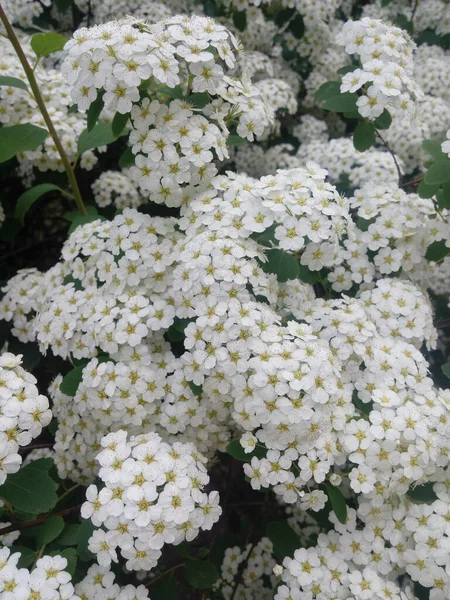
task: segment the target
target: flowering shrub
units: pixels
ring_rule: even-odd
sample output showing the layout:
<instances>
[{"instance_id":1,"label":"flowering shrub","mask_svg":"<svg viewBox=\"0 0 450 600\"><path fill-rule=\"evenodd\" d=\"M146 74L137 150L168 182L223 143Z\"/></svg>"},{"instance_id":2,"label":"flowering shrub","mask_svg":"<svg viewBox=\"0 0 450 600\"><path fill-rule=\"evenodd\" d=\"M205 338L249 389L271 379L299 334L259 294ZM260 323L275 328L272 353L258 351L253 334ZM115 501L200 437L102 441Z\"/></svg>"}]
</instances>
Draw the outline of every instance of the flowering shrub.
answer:
<instances>
[{"instance_id":1,"label":"flowering shrub","mask_svg":"<svg viewBox=\"0 0 450 600\"><path fill-rule=\"evenodd\" d=\"M450 596L449 542L450 488L449 294L450 254L450 106L449 85L450 9L445 1L374 0L370 2L172 1L23 0L0 2L0 176L2 180L0 242L4 272L0 302L0 597L9 600L185 599L212 600L447 600Z\"/></svg>"}]
</instances>

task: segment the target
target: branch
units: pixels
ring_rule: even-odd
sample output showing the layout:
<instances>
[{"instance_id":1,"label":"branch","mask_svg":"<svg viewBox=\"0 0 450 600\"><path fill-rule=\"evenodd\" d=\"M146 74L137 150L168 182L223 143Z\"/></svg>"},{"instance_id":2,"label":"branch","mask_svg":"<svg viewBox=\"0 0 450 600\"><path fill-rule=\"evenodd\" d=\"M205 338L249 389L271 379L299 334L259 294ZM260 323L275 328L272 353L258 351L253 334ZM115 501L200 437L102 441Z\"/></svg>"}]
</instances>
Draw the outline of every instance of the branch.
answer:
<instances>
[{"instance_id":1,"label":"branch","mask_svg":"<svg viewBox=\"0 0 450 600\"><path fill-rule=\"evenodd\" d=\"M376 130L376 134L380 140L386 148L391 155L393 159L398 173L399 179L399 186L401 186L403 175L396 157L394 153L381 135L378 130Z\"/></svg>"},{"instance_id":2,"label":"branch","mask_svg":"<svg viewBox=\"0 0 450 600\"><path fill-rule=\"evenodd\" d=\"M0 537L15 531L21 531L21 530L39 525L45 522L50 518L54 516L65 516L79 511L82 505L81 504L62 510L57 513L43 517L38 518L34 520L14 524L4 528L0 529Z\"/></svg>"},{"instance_id":3,"label":"branch","mask_svg":"<svg viewBox=\"0 0 450 600\"><path fill-rule=\"evenodd\" d=\"M0 5L0 19L4 26L7 33L7 36L13 47L21 63L33 93L34 98L38 106L50 134L54 142L63 163L70 185L72 189L75 202L79 211L85 215L87 214L73 169L48 112L35 77L33 70L29 63L27 58L16 35L1 4Z\"/></svg>"}]
</instances>

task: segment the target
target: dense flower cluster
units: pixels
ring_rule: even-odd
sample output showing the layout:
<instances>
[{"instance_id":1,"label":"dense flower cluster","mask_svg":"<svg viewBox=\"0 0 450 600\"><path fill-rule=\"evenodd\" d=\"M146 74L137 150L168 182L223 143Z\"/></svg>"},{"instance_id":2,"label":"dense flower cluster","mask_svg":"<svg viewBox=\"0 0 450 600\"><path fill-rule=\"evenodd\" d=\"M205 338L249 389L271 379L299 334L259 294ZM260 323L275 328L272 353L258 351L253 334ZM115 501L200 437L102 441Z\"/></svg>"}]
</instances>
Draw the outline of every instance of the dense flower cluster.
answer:
<instances>
[{"instance_id":1,"label":"dense flower cluster","mask_svg":"<svg viewBox=\"0 0 450 600\"><path fill-rule=\"evenodd\" d=\"M74 588L71 582L71 575L64 570L67 566L67 559L62 556L44 556L38 559L32 571L18 567L18 562L21 556L19 552L11 553L8 548L0 548L0 594L3 600L13 600L29 598L47 598L57 600L78 600L78 596L74 594Z\"/></svg>"},{"instance_id":2,"label":"dense flower cluster","mask_svg":"<svg viewBox=\"0 0 450 600\"><path fill-rule=\"evenodd\" d=\"M87 110L100 92L106 110L123 114L131 113L132 128L130 138L131 149L136 158L130 174L153 202L164 203L170 206L181 206L183 196L182 183L201 188L218 172L212 163L214 156L221 160L229 156L226 146L230 127L233 122L239 135L250 140L263 133L271 119L271 110L264 104L256 87L244 75L241 79L227 74L236 64L237 39L224 27L205 17L180 17L176 16L151 26L133 19L78 30L66 45L67 56L61 68L68 82L73 86L72 97L81 110ZM176 99L167 104L148 96L160 89L164 95L173 90ZM201 108L195 105L201 95ZM147 91L142 98L139 89Z\"/></svg>"},{"instance_id":3,"label":"dense flower cluster","mask_svg":"<svg viewBox=\"0 0 450 600\"><path fill-rule=\"evenodd\" d=\"M90 566L85 577L75 585L75 592L81 600L93 600L114 598L116 600L150 600L149 592L144 585L134 586L130 584L122 586L115 582L116 575L107 567L95 564Z\"/></svg>"},{"instance_id":4,"label":"dense flower cluster","mask_svg":"<svg viewBox=\"0 0 450 600\"><path fill-rule=\"evenodd\" d=\"M137 208L143 201L138 192L135 185L130 178L125 172L111 171L104 171L92 185L92 191L96 202L99 207L104 207L113 204L119 210L129 207Z\"/></svg>"},{"instance_id":5,"label":"dense flower cluster","mask_svg":"<svg viewBox=\"0 0 450 600\"><path fill-rule=\"evenodd\" d=\"M17 356L6 351L0 357L0 484L6 480L7 474L17 472L23 460L18 452L20 446L27 446L33 438L39 436L43 428L49 424L52 417L48 399L40 394L36 386L36 378L21 367L22 355Z\"/></svg>"},{"instance_id":6,"label":"dense flower cluster","mask_svg":"<svg viewBox=\"0 0 450 600\"><path fill-rule=\"evenodd\" d=\"M413 64L412 55L415 45L406 32L398 27L389 26L379 20L367 18L356 21L348 21L336 39L337 43L344 47L347 54L357 56L361 66L343 76L340 88L342 93L363 90L357 101L358 112L364 117L374 120L381 115L386 108L395 110L395 113L403 117L410 118L414 111L414 100L421 98L422 92L413 79Z\"/></svg>"},{"instance_id":7,"label":"dense flower cluster","mask_svg":"<svg viewBox=\"0 0 450 600\"><path fill-rule=\"evenodd\" d=\"M89 541L89 549L95 554L100 565L109 566L111 561L117 562L117 548L119 548L129 570L150 570L156 565L164 544L178 544L184 540L191 541L197 536L200 530L210 529L221 515L218 492L206 494L202 490L209 480L205 467L206 459L197 452L193 444L165 444L156 432L133 437L128 442L126 431L121 430L104 437L101 441L102 449L96 458L100 465L99 477L105 487L99 490L96 485L89 486L86 493L87 502L82 505L81 517L89 518L97 528Z\"/></svg>"}]
</instances>

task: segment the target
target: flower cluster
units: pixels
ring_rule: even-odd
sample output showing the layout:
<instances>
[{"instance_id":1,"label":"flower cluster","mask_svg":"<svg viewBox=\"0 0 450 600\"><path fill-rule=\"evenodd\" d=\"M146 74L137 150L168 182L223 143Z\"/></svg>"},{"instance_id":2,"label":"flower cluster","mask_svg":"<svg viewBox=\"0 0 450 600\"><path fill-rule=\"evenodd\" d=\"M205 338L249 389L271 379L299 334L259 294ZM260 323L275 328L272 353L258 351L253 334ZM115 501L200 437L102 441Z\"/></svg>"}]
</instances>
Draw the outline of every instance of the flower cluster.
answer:
<instances>
[{"instance_id":1,"label":"flower cluster","mask_svg":"<svg viewBox=\"0 0 450 600\"><path fill-rule=\"evenodd\" d=\"M75 592L81 600L97 600L101 598L113 598L116 600L150 600L148 591L144 585L134 586L130 584L122 586L115 582L116 575L107 567L95 564L90 566L85 577L75 585Z\"/></svg>"},{"instance_id":2,"label":"flower cluster","mask_svg":"<svg viewBox=\"0 0 450 600\"><path fill-rule=\"evenodd\" d=\"M67 559L60 555L50 556L44 556L38 559L32 571L24 568L19 568L18 563L21 555L18 551L11 554L9 548L0 548L0 594L3 600L15 600L24 598L48 598L54 600L78 600L78 596L74 594L74 588L71 582L71 575L65 570L67 566Z\"/></svg>"},{"instance_id":3,"label":"flower cluster","mask_svg":"<svg viewBox=\"0 0 450 600\"><path fill-rule=\"evenodd\" d=\"M42 429L50 423L52 415L47 398L39 393L36 383L36 378L21 367L22 355L17 356L6 351L0 357L0 484L4 482L8 474L17 472L23 460L18 453L19 447L28 445L32 439L40 435Z\"/></svg>"},{"instance_id":4,"label":"flower cluster","mask_svg":"<svg viewBox=\"0 0 450 600\"><path fill-rule=\"evenodd\" d=\"M127 431L120 430L104 437L101 441L102 449L96 458L100 465L99 477L105 486L99 490L96 485L89 486L86 493L87 501L82 505L81 514L83 518L89 518L97 528L89 540L89 549L96 554L100 565L109 566L111 561L117 562L117 548L119 548L129 570L150 570L156 565L164 544L178 544L184 540L191 541L197 536L200 530L209 530L221 515L218 492L203 493L203 488L209 481L205 466L206 460L191 444L176 443L172 445L164 443L158 434L151 433L134 437L127 441Z\"/></svg>"},{"instance_id":5,"label":"flower cluster","mask_svg":"<svg viewBox=\"0 0 450 600\"><path fill-rule=\"evenodd\" d=\"M131 113L131 128L130 142L136 165L130 171L142 190L146 191L152 201L180 207L182 201L182 185L203 186L218 172L212 163L214 156L221 160L229 156L226 146L231 124L236 127L237 134L250 140L261 134L270 123L272 112L263 102L258 91L245 76L238 78L227 73L236 65L237 39L225 28L207 17L172 17L151 26L133 19L78 30L66 45L67 55L62 66L62 72L73 87L71 96L81 110L87 110L99 93L106 110L123 114ZM167 101L168 95L177 98L169 103L150 98L151 93L159 92Z\"/></svg>"},{"instance_id":6,"label":"flower cluster","mask_svg":"<svg viewBox=\"0 0 450 600\"><path fill-rule=\"evenodd\" d=\"M113 204L118 210L122 210L127 207L137 208L143 201L138 192L134 184L125 172L111 171L104 171L95 181L92 185L92 190L95 201L99 207L105 207Z\"/></svg>"},{"instance_id":7,"label":"flower cluster","mask_svg":"<svg viewBox=\"0 0 450 600\"><path fill-rule=\"evenodd\" d=\"M357 101L358 111L362 116L374 121L386 108L395 110L395 114L408 118L414 113L414 101L421 98L422 92L413 79L413 66L412 55L415 45L407 33L398 27L390 26L379 20L366 17L358 21L348 21L336 39L338 44L345 47L345 52L351 56L356 55L361 66L343 76L340 88L342 93L363 90Z\"/></svg>"},{"instance_id":8,"label":"flower cluster","mask_svg":"<svg viewBox=\"0 0 450 600\"><path fill-rule=\"evenodd\" d=\"M256 544L248 544L244 550L237 546L226 548L221 568L221 579L215 584L214 588L219 589L224 599L229 600L233 597L237 600L268 600L273 597L273 590L276 579L272 572L276 564L273 555L273 546L269 538L263 538ZM241 579L235 588L236 578L240 569L242 569ZM266 580L268 580L270 586L268 589Z\"/></svg>"}]
</instances>

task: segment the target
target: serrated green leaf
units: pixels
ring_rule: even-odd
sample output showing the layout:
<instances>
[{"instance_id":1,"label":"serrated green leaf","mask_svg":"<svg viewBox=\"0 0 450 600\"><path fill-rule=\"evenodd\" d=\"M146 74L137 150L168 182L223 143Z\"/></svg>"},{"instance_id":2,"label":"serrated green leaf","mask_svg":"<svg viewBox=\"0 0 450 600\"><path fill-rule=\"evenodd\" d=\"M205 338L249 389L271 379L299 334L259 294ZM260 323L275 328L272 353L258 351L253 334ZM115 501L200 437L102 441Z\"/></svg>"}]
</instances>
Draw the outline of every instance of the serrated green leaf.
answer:
<instances>
[{"instance_id":1,"label":"serrated green leaf","mask_svg":"<svg viewBox=\"0 0 450 600\"><path fill-rule=\"evenodd\" d=\"M340 94L340 89L341 81L327 81L318 88L314 94L315 98L320 101L324 101L330 98Z\"/></svg>"},{"instance_id":2,"label":"serrated green leaf","mask_svg":"<svg viewBox=\"0 0 450 600\"><path fill-rule=\"evenodd\" d=\"M431 165L425 177L425 183L429 185L439 185L450 181L450 158L441 159Z\"/></svg>"},{"instance_id":3,"label":"serrated green leaf","mask_svg":"<svg viewBox=\"0 0 450 600\"><path fill-rule=\"evenodd\" d=\"M208 562L197 560L191 560L184 566L184 575L187 582L195 589L210 589L219 578L220 574L215 565L210 562Z\"/></svg>"},{"instance_id":4,"label":"serrated green leaf","mask_svg":"<svg viewBox=\"0 0 450 600\"><path fill-rule=\"evenodd\" d=\"M117 112L115 115L111 124L112 133L115 138L120 136L124 130L127 123L130 117L130 113L121 114Z\"/></svg>"},{"instance_id":5,"label":"serrated green leaf","mask_svg":"<svg viewBox=\"0 0 450 600\"><path fill-rule=\"evenodd\" d=\"M330 501L333 510L338 520L343 524L345 524L347 520L347 507L345 499L342 493L339 489L328 483L325 483L325 490Z\"/></svg>"},{"instance_id":6,"label":"serrated green leaf","mask_svg":"<svg viewBox=\"0 0 450 600\"><path fill-rule=\"evenodd\" d=\"M372 122L368 121L361 121L357 126L354 133L353 138L353 142L354 146L357 151L362 152L369 149L374 143L375 139L375 126Z\"/></svg>"},{"instance_id":7,"label":"serrated green leaf","mask_svg":"<svg viewBox=\"0 0 450 600\"><path fill-rule=\"evenodd\" d=\"M25 82L15 77L5 76L0 76L0 86L5 87L11 87L18 88L24 90L28 92L28 88Z\"/></svg>"},{"instance_id":8,"label":"serrated green leaf","mask_svg":"<svg viewBox=\"0 0 450 600\"><path fill-rule=\"evenodd\" d=\"M423 198L430 198L434 196L436 194L440 187L439 185L429 185L424 182L426 181L421 181L419 185L418 186L417 191L420 197Z\"/></svg>"},{"instance_id":9,"label":"serrated green leaf","mask_svg":"<svg viewBox=\"0 0 450 600\"><path fill-rule=\"evenodd\" d=\"M24 220L26 214L31 207L40 197L49 192L54 191L62 191L59 187L50 183L44 183L34 186L25 192L19 197L16 205L15 214L16 217L23 226Z\"/></svg>"},{"instance_id":10,"label":"serrated green leaf","mask_svg":"<svg viewBox=\"0 0 450 600\"><path fill-rule=\"evenodd\" d=\"M78 152L81 153L98 147L107 145L117 140L118 136L114 135L111 123L97 123L91 131L85 130L81 133L78 142Z\"/></svg>"},{"instance_id":11,"label":"serrated green leaf","mask_svg":"<svg viewBox=\"0 0 450 600\"><path fill-rule=\"evenodd\" d=\"M83 372L83 368L84 367L80 366L73 369L63 377L60 386L60 391L65 394L69 396L75 396L80 383L81 383Z\"/></svg>"},{"instance_id":12,"label":"serrated green leaf","mask_svg":"<svg viewBox=\"0 0 450 600\"><path fill-rule=\"evenodd\" d=\"M55 485L52 479L38 466L33 463L31 463L21 468L17 473L8 475L6 482L0 488L0 496L15 508L28 513L38 514L47 512L55 506L58 498L55 492Z\"/></svg>"},{"instance_id":13,"label":"serrated green leaf","mask_svg":"<svg viewBox=\"0 0 450 600\"><path fill-rule=\"evenodd\" d=\"M37 547L39 548L43 546L48 544L57 538L62 532L64 528L64 519L60 516L53 516L48 519L41 525L37 528L36 539Z\"/></svg>"},{"instance_id":14,"label":"serrated green leaf","mask_svg":"<svg viewBox=\"0 0 450 600\"><path fill-rule=\"evenodd\" d=\"M17 154L36 149L41 144L42 144L48 135L48 130L30 124L20 124L7 127L0 127L0 163L10 159Z\"/></svg>"},{"instance_id":15,"label":"serrated green leaf","mask_svg":"<svg viewBox=\"0 0 450 600\"><path fill-rule=\"evenodd\" d=\"M374 121L375 128L378 129L384 130L389 128L392 122L392 117L388 110L384 109L383 113Z\"/></svg>"},{"instance_id":16,"label":"serrated green leaf","mask_svg":"<svg viewBox=\"0 0 450 600\"><path fill-rule=\"evenodd\" d=\"M299 274L299 263L296 257L281 250L277 249L272 249L267 251L266 255L268 259L268 261L262 265L264 271L276 274L278 281L285 282L288 280L297 278Z\"/></svg>"},{"instance_id":17,"label":"serrated green leaf","mask_svg":"<svg viewBox=\"0 0 450 600\"><path fill-rule=\"evenodd\" d=\"M30 44L37 57L41 57L46 56L63 49L68 39L59 33L51 32L45 33L38 33L32 36Z\"/></svg>"},{"instance_id":18,"label":"serrated green leaf","mask_svg":"<svg viewBox=\"0 0 450 600\"><path fill-rule=\"evenodd\" d=\"M272 542L275 555L281 558L288 557L292 558L296 550L302 546L300 538L298 536L286 520L281 521L273 521L268 523L266 527L266 533L271 542Z\"/></svg>"},{"instance_id":19,"label":"serrated green leaf","mask_svg":"<svg viewBox=\"0 0 450 600\"><path fill-rule=\"evenodd\" d=\"M348 112L357 111L357 106L356 102L358 98L356 94L348 92L343 93L335 95L330 97L325 100L323 107L326 110L336 112L341 112L345 113Z\"/></svg>"},{"instance_id":20,"label":"serrated green leaf","mask_svg":"<svg viewBox=\"0 0 450 600\"><path fill-rule=\"evenodd\" d=\"M100 91L96 99L91 104L87 112L87 130L90 132L94 128L103 109L104 105L103 97L103 93L104 92Z\"/></svg>"},{"instance_id":21,"label":"serrated green leaf","mask_svg":"<svg viewBox=\"0 0 450 600\"><path fill-rule=\"evenodd\" d=\"M441 369L445 376L450 379L450 362L447 363L441 366Z\"/></svg>"}]
</instances>

